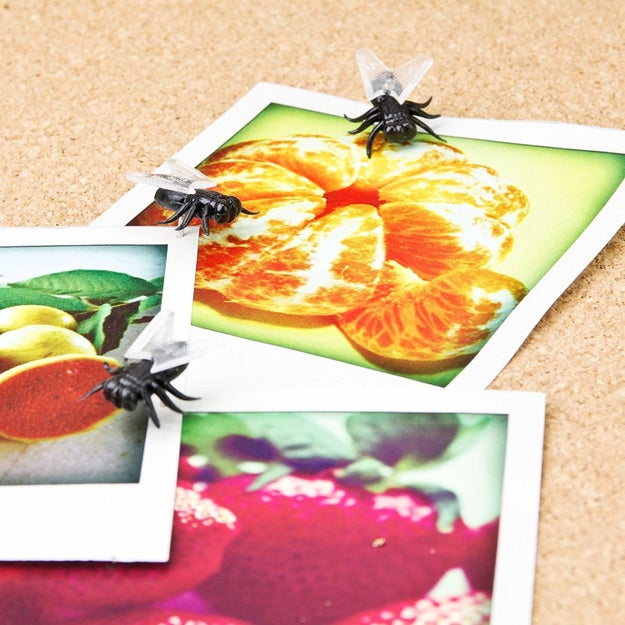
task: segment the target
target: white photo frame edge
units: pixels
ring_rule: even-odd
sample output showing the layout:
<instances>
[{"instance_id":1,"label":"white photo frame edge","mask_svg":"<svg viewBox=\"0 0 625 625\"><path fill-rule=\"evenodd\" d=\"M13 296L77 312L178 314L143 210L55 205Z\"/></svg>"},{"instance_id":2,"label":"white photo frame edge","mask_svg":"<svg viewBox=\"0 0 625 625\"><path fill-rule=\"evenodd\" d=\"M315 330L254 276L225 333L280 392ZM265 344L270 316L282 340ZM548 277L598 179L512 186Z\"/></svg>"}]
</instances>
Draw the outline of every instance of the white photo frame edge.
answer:
<instances>
[{"instance_id":1,"label":"white photo frame edge","mask_svg":"<svg viewBox=\"0 0 625 625\"><path fill-rule=\"evenodd\" d=\"M140 481L136 484L96 484L3 486L0 490L0 504L5 511L12 510L13 514L3 514L0 518L0 534L13 537L2 544L0 560L166 562L169 558L182 417L175 412L160 406L161 428L156 428L150 421L147 432ZM161 308L176 310L174 334L182 339L186 338L190 326L198 231L195 227L186 230L183 236L173 230L156 227L142 228L140 239L136 229L122 228L0 228L0 246L15 247L32 245L45 246L100 245L168 245ZM111 509L122 510L123 514L111 515ZM180 272L180 267L190 268L185 272Z\"/></svg>"},{"instance_id":2,"label":"white photo frame edge","mask_svg":"<svg viewBox=\"0 0 625 625\"><path fill-rule=\"evenodd\" d=\"M450 412L494 414L507 415L507 428L501 510L491 625L531 625L541 485L546 396L542 393L517 391L470 391L462 390L432 394L416 394L407 389L399 389L392 392L371 388L346 391L334 388L319 388L313 393L307 388L268 392L263 395L243 391L237 395L225 395L191 403L186 412L236 412L249 413L269 411L292 412Z\"/></svg>"},{"instance_id":3,"label":"white photo frame edge","mask_svg":"<svg viewBox=\"0 0 625 625\"><path fill-rule=\"evenodd\" d=\"M553 303L607 244L625 222L625 181L623 181L601 211L560 259L554 264L516 307L466 367L445 388L486 388L509 361ZM444 135L548 147L620 153L625 152L625 131L557 122L473 119L441 117L436 120L436 131ZM362 113L369 105L336 96L260 81L227 111L173 156L192 163L199 162L222 145L234 134L271 104L281 104L333 115ZM153 200L153 191L140 185L133 188L108 210L93 222L94 226L125 224L136 216L136 205L147 206ZM423 388L432 388L431 384L412 380ZM164 170L164 165L156 170Z\"/></svg>"}]
</instances>

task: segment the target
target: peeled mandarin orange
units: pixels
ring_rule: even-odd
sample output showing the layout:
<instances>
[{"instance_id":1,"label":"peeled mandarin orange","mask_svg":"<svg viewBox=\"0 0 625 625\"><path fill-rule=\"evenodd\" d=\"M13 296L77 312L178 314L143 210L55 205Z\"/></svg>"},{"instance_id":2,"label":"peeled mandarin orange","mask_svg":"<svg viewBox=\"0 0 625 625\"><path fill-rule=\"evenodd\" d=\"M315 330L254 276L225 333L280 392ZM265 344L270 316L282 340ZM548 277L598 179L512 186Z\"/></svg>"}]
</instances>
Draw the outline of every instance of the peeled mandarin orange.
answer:
<instances>
[{"instance_id":1,"label":"peeled mandarin orange","mask_svg":"<svg viewBox=\"0 0 625 625\"><path fill-rule=\"evenodd\" d=\"M474 267L487 267L499 261L509 253L513 244L513 238L509 229L498 221L487 217L482 210L469 204L449 204L429 202L404 202L383 203L380 209L386 235L387 259L394 260L416 272L422 279L430 279L455 269Z\"/></svg>"},{"instance_id":2,"label":"peeled mandarin orange","mask_svg":"<svg viewBox=\"0 0 625 625\"><path fill-rule=\"evenodd\" d=\"M293 234L283 238L261 234L224 246L221 259L217 240L210 240L200 248L196 286L217 290L231 302L278 313L302 315L332 315L352 308L373 293L384 259L383 229L381 220L375 208L368 205L351 205L339 208L312 221ZM237 262L233 261L233 249L238 247Z\"/></svg>"},{"instance_id":3,"label":"peeled mandarin orange","mask_svg":"<svg viewBox=\"0 0 625 625\"><path fill-rule=\"evenodd\" d=\"M517 187L506 182L491 167L469 163L445 164L423 171L418 174L399 178L380 188L380 201L385 202L408 202L469 205L479 209L487 216L498 220L506 226L514 226L524 219L529 210L529 202L527 196Z\"/></svg>"},{"instance_id":4,"label":"peeled mandarin orange","mask_svg":"<svg viewBox=\"0 0 625 625\"><path fill-rule=\"evenodd\" d=\"M364 148L366 137L354 140L359 148L359 157L360 165L357 179L352 186L353 190L365 194L376 192L382 187L392 182L447 164L453 164L466 162L466 157L459 149L447 144L437 142L419 141L409 144L386 143L380 138L374 144L374 152L371 159L367 158Z\"/></svg>"},{"instance_id":5,"label":"peeled mandarin orange","mask_svg":"<svg viewBox=\"0 0 625 625\"><path fill-rule=\"evenodd\" d=\"M219 160L210 162L200 168L203 173L216 182L217 186L210 188L220 193L237 196L245 206L247 201L252 199L292 197L323 196L323 189L304 176L273 163L247 160Z\"/></svg>"},{"instance_id":6,"label":"peeled mandarin orange","mask_svg":"<svg viewBox=\"0 0 625 625\"><path fill-rule=\"evenodd\" d=\"M339 315L339 327L367 357L384 360L392 371L408 363L410 367L472 356L525 293L525 287L513 278L490 271L513 247L512 227L527 215L529 201L519 189L505 182L489 167L469 163L461 150L450 145L428 140L403 145L376 140L372 159L366 158L363 135L354 139L301 135L248 141L222 148L203 163L200 169L217 183L216 191L237 196L246 208L259 214L240 216L232 223L211 225L210 237L201 237L196 278L196 296L225 315L236 314L237 305L251 310L313 317ZM148 224L170 217L171 212L152 205L131 223Z\"/></svg>"},{"instance_id":7,"label":"peeled mandarin orange","mask_svg":"<svg viewBox=\"0 0 625 625\"><path fill-rule=\"evenodd\" d=\"M305 176L327 192L348 187L355 181L358 171L358 154L355 146L327 136L319 135L292 135L287 137L257 140L244 142L225 147L212 155L211 160L250 160L274 163Z\"/></svg>"},{"instance_id":8,"label":"peeled mandarin orange","mask_svg":"<svg viewBox=\"0 0 625 625\"><path fill-rule=\"evenodd\" d=\"M104 367L104 362L116 367L118 363L112 359L89 355L65 355L33 361L13 368L0 374L0 436L17 441L34 442L57 438L86 431L114 415L118 410L98 392L83 400L84 395L94 387L109 377Z\"/></svg>"},{"instance_id":9,"label":"peeled mandarin orange","mask_svg":"<svg viewBox=\"0 0 625 625\"><path fill-rule=\"evenodd\" d=\"M429 363L473 355L479 350L524 295L526 291L525 286L515 279L489 270L475 269L454 270L429 282L423 281L411 271L395 262L387 261L374 296L361 306L340 315L337 322L338 327L354 345L373 361L393 370L405 371L411 367L418 372L421 363Z\"/></svg>"}]
</instances>

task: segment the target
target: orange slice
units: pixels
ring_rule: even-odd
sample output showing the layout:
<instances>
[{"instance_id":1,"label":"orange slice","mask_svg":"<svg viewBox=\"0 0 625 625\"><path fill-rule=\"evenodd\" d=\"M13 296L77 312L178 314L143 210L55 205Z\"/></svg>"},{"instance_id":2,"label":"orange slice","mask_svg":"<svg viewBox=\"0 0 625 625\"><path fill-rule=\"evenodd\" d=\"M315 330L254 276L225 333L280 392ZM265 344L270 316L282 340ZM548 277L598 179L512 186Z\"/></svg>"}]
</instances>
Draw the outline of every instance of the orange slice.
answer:
<instances>
[{"instance_id":1,"label":"orange slice","mask_svg":"<svg viewBox=\"0 0 625 625\"><path fill-rule=\"evenodd\" d=\"M491 167L469 163L442 164L437 167L422 171L417 175L399 178L381 188L380 197L381 202L411 202L468 205L481 209L486 216L496 219L506 226L513 226L521 222L526 216L529 210L529 201L526 195L517 187L507 183Z\"/></svg>"},{"instance_id":2,"label":"orange slice","mask_svg":"<svg viewBox=\"0 0 625 625\"><path fill-rule=\"evenodd\" d=\"M424 363L440 362L470 356L477 352L526 293L526 287L514 278L488 270L474 269L456 270L428 282L423 281L411 271L395 262L387 261L373 297L363 305L339 316L337 325L350 341L372 361L394 371L407 372L425 370Z\"/></svg>"},{"instance_id":3,"label":"orange slice","mask_svg":"<svg viewBox=\"0 0 625 625\"><path fill-rule=\"evenodd\" d=\"M487 217L483 210L470 204L450 204L423 202L404 202L385 203L379 208L386 234L387 259L394 260L416 272L422 279L431 279L454 269L474 267L488 267L504 258L513 247L513 238L509 229L498 221Z\"/></svg>"},{"instance_id":4,"label":"orange slice","mask_svg":"<svg viewBox=\"0 0 625 625\"><path fill-rule=\"evenodd\" d=\"M354 307L373 293L384 259L383 229L381 220L375 208L369 205L351 205L341 207L314 220L293 232L282 223L277 223L244 238L229 234L222 238L209 238L200 248L196 287L216 290L232 302L273 312L301 315L332 315Z\"/></svg>"},{"instance_id":5,"label":"orange slice","mask_svg":"<svg viewBox=\"0 0 625 625\"><path fill-rule=\"evenodd\" d=\"M355 141L359 148L359 155L360 167L357 179L351 187L354 192L365 194L377 193L379 189L392 182L447 164L461 163L466 161L466 156L458 149L450 145L437 142L419 141L409 144L386 143L383 139L379 138L374 142L374 150L371 159L367 158L364 147L366 136L358 137Z\"/></svg>"},{"instance_id":6,"label":"orange slice","mask_svg":"<svg viewBox=\"0 0 625 625\"><path fill-rule=\"evenodd\" d=\"M358 156L355 146L327 136L310 134L312 135L291 135L287 137L248 141L225 147L211 156L210 162L226 159L231 160L248 160L274 163L306 177L327 192L348 187L355 181L358 171Z\"/></svg>"},{"instance_id":7,"label":"orange slice","mask_svg":"<svg viewBox=\"0 0 625 625\"><path fill-rule=\"evenodd\" d=\"M83 396L94 387L110 377L103 367L106 361L112 366L118 366L117 362L111 359L97 356L66 355L33 361L13 368L0 375L0 436L17 441L33 442L57 438L86 431L93 428L119 411L116 407L103 397L102 393L97 393L83 400Z\"/></svg>"},{"instance_id":8,"label":"orange slice","mask_svg":"<svg viewBox=\"0 0 625 625\"><path fill-rule=\"evenodd\" d=\"M304 176L273 163L238 160L222 160L214 162L209 162L199 169L218 184L210 190L238 197L244 205L250 199L292 197L323 196L324 190Z\"/></svg>"}]
</instances>

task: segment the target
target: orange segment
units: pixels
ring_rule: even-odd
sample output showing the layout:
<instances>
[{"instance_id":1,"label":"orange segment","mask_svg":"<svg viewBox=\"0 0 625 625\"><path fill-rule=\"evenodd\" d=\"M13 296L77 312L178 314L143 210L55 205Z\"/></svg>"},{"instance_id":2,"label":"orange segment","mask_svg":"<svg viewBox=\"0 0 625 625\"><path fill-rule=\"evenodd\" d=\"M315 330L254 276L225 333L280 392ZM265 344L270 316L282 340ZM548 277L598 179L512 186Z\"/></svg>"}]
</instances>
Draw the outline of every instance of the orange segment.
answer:
<instances>
[{"instance_id":1,"label":"orange segment","mask_svg":"<svg viewBox=\"0 0 625 625\"><path fill-rule=\"evenodd\" d=\"M351 185L356 180L358 155L354 146L328 136L316 135L292 135L287 137L249 141L236 144L223 148L210 157L210 162L226 159L231 160L247 160L273 163L305 176L326 191L341 189Z\"/></svg>"},{"instance_id":2,"label":"orange segment","mask_svg":"<svg viewBox=\"0 0 625 625\"><path fill-rule=\"evenodd\" d=\"M509 229L497 221L484 215L484 211L469 204L458 204L393 202L384 204L379 208L386 234L387 259L394 260L416 272L421 278L430 279L454 269L473 267L487 267L501 260L512 248L513 238Z\"/></svg>"},{"instance_id":3,"label":"orange segment","mask_svg":"<svg viewBox=\"0 0 625 625\"><path fill-rule=\"evenodd\" d=\"M200 249L197 287L217 290L229 300L247 306L280 313L302 315L332 315L352 308L373 293L384 258L383 230L380 218L375 208L368 205L352 205L343 207L312 221L294 233L279 236L286 230L282 227L260 232L244 240L237 240L230 236L225 239L209 239Z\"/></svg>"},{"instance_id":4,"label":"orange segment","mask_svg":"<svg viewBox=\"0 0 625 625\"><path fill-rule=\"evenodd\" d=\"M380 200L384 202L409 202L471 205L482 210L486 216L497 219L507 226L514 226L525 218L529 210L529 200L519 188L507 183L491 167L469 163L453 163L422 171L417 175L399 178L380 189Z\"/></svg>"},{"instance_id":5,"label":"orange segment","mask_svg":"<svg viewBox=\"0 0 625 625\"><path fill-rule=\"evenodd\" d=\"M211 162L201 167L201 171L216 182L217 186L210 188L223 194L237 196L247 209L247 201L254 199L290 197L323 196L324 190L305 177L273 163L238 160L223 160L215 162Z\"/></svg>"},{"instance_id":6,"label":"orange segment","mask_svg":"<svg viewBox=\"0 0 625 625\"><path fill-rule=\"evenodd\" d=\"M84 356L68 355L33 361L13 368L0 375L0 436L13 440L32 442L56 438L85 431L114 415L119 410L104 398L101 391L83 400L83 396L94 387L110 377L103 367L106 361L112 366L119 365L114 360L97 356Z\"/></svg>"},{"instance_id":7,"label":"orange segment","mask_svg":"<svg viewBox=\"0 0 625 625\"><path fill-rule=\"evenodd\" d=\"M360 167L357 179L351 187L355 192L364 194L377 193L379 189L392 182L450 163L461 163L466 161L466 156L458 149L449 145L436 142L416 141L410 144L382 143L383 139L376 140L374 150L371 159L367 158L364 147L366 136L357 138L355 142L359 148Z\"/></svg>"},{"instance_id":8,"label":"orange segment","mask_svg":"<svg viewBox=\"0 0 625 625\"><path fill-rule=\"evenodd\" d=\"M418 363L447 360L476 353L526 293L524 285L514 278L487 270L471 269L453 271L429 282L422 281L411 271L390 260L385 265L377 288L372 298L363 305L339 316L337 325L350 341L367 355L371 355L392 370L402 369L406 361L412 361L418 368Z\"/></svg>"}]
</instances>

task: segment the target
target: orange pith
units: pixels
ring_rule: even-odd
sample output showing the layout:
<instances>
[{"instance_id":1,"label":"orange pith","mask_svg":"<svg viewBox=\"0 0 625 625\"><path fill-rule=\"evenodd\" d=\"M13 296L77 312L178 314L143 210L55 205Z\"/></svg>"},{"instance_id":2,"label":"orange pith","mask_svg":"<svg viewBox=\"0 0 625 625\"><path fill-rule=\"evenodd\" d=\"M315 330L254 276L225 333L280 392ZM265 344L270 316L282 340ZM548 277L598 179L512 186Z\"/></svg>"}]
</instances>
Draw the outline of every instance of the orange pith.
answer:
<instances>
[{"instance_id":1,"label":"orange pith","mask_svg":"<svg viewBox=\"0 0 625 625\"><path fill-rule=\"evenodd\" d=\"M211 235L200 239L196 280L196 296L227 316L231 303L255 311L314 318L324 317L339 328L353 346L369 359L382 358L384 368L404 372L406 362L435 363L473 356L526 293L523 283L493 270L513 249L514 227L524 219L530 207L524 192L503 180L493 168L469 162L460 149L437 141L415 141L408 145L388 144L376 138L372 158L366 158L362 136L352 139L302 134L278 138L247 141L222 148L201 164L200 169L217 183L213 190L237 196L248 210L259 212L255 215L240 215L232 224L211 224ZM153 204L134 220L134 224L152 224L172 214Z\"/></svg>"},{"instance_id":2,"label":"orange pith","mask_svg":"<svg viewBox=\"0 0 625 625\"><path fill-rule=\"evenodd\" d=\"M0 436L17 441L30 442L52 439L89 430L118 411L100 392L82 400L83 396L94 387L109 377L104 367L106 361L112 366L118 365L113 359L96 356L86 356L64 355L30 362L11 369L0 375Z\"/></svg>"}]
</instances>

